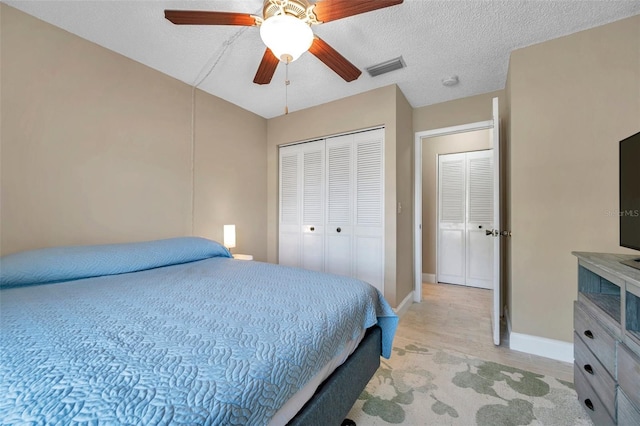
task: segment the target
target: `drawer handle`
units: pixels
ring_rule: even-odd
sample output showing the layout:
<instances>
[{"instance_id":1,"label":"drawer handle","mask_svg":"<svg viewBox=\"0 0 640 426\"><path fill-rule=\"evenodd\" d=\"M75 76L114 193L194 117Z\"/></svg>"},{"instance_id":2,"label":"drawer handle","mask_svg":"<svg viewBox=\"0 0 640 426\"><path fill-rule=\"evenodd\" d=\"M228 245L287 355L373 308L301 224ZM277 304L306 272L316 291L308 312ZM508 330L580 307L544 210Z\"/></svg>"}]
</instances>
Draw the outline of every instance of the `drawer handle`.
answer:
<instances>
[{"instance_id":1,"label":"drawer handle","mask_svg":"<svg viewBox=\"0 0 640 426\"><path fill-rule=\"evenodd\" d=\"M594 371L591 365L589 364L587 364L583 367L586 372L592 375L594 374Z\"/></svg>"},{"instance_id":2,"label":"drawer handle","mask_svg":"<svg viewBox=\"0 0 640 426\"><path fill-rule=\"evenodd\" d=\"M594 338L594 336L591 330L586 330L584 333L584 334L587 338L592 339Z\"/></svg>"},{"instance_id":3,"label":"drawer handle","mask_svg":"<svg viewBox=\"0 0 640 426\"><path fill-rule=\"evenodd\" d=\"M591 400L590 399L586 399L585 401L585 405L591 410L594 411L594 406Z\"/></svg>"}]
</instances>

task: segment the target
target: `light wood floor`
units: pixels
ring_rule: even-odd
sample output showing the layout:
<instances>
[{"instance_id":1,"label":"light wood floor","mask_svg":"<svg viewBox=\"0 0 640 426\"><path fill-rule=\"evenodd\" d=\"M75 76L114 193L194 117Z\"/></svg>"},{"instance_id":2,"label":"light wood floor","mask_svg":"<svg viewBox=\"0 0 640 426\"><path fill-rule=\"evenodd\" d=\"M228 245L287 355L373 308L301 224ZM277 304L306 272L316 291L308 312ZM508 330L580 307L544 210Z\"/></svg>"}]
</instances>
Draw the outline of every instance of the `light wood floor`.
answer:
<instances>
[{"instance_id":1,"label":"light wood floor","mask_svg":"<svg viewBox=\"0 0 640 426\"><path fill-rule=\"evenodd\" d=\"M492 340L491 323L492 291L448 284L435 284L423 283L423 303L414 303L400 321L396 336L421 343L428 347L454 350L486 360L491 361L573 382L573 368L572 364L549 359L509 349L509 344L506 331L503 324L503 339L500 346L495 346Z\"/></svg>"}]
</instances>

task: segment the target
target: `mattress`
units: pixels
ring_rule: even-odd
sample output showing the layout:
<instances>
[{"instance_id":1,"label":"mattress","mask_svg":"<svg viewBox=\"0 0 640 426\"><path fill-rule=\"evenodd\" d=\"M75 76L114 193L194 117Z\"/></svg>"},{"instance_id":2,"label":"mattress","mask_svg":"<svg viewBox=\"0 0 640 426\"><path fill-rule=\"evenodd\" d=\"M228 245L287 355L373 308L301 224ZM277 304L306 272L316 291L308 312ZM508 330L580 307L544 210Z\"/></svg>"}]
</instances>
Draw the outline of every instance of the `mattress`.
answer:
<instances>
[{"instance_id":1,"label":"mattress","mask_svg":"<svg viewBox=\"0 0 640 426\"><path fill-rule=\"evenodd\" d=\"M0 348L0 417L7 423L127 423L150 424L180 423L205 424L267 424L289 417L305 402L297 399L315 389L314 380L319 382L344 360L368 328L378 323L383 331L382 355L389 356L397 318L378 290L359 280L263 263L234 260L223 254L204 259L171 265L127 272L129 267L111 274L76 279L72 272L62 280L49 277L37 285L24 279L18 287L4 284L0 294L1 323Z\"/></svg>"},{"instance_id":2,"label":"mattress","mask_svg":"<svg viewBox=\"0 0 640 426\"><path fill-rule=\"evenodd\" d=\"M328 362L300 389L283 405L269 422L269 426L274 426L287 424L312 397L320 385L326 379L339 367L343 364L346 360L356 349L364 337L366 330L362 330L364 331L356 338L349 341L341 353L335 356Z\"/></svg>"}]
</instances>

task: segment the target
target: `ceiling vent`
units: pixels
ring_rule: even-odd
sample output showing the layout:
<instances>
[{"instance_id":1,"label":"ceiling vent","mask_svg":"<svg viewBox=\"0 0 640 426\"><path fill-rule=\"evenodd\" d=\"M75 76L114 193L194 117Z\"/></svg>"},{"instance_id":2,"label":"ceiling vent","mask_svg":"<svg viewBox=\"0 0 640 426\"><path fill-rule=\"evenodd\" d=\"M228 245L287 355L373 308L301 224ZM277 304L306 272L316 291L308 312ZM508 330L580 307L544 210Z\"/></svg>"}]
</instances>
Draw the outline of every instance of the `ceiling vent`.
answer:
<instances>
[{"instance_id":1,"label":"ceiling vent","mask_svg":"<svg viewBox=\"0 0 640 426\"><path fill-rule=\"evenodd\" d=\"M366 71L373 77L393 71L406 67L406 65L401 55L400 57L386 61L382 63L366 68Z\"/></svg>"}]
</instances>

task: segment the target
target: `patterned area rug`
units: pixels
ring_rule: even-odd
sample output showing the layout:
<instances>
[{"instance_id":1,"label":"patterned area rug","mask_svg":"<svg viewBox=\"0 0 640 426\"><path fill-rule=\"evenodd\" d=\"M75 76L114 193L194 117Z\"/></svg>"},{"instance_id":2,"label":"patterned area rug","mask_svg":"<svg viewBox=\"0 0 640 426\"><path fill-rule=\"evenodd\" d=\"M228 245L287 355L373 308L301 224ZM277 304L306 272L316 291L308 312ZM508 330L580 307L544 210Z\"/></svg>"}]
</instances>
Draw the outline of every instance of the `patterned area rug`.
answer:
<instances>
[{"instance_id":1,"label":"patterned area rug","mask_svg":"<svg viewBox=\"0 0 640 426\"><path fill-rule=\"evenodd\" d=\"M359 426L400 424L409 425L485 425L489 426L518 425L592 425L590 419L579 403L572 383L458 353L453 351L427 348L397 337L391 360L382 359L381 366L348 415Z\"/></svg>"}]
</instances>

